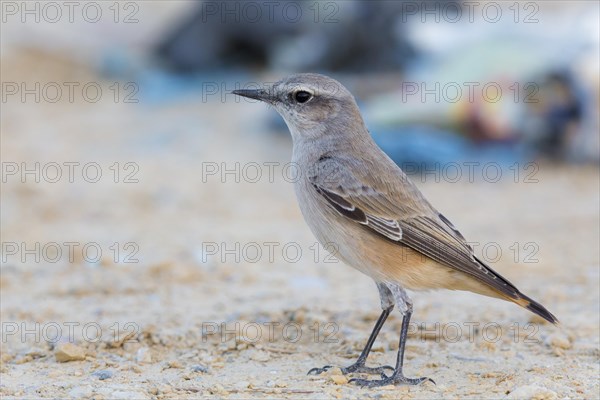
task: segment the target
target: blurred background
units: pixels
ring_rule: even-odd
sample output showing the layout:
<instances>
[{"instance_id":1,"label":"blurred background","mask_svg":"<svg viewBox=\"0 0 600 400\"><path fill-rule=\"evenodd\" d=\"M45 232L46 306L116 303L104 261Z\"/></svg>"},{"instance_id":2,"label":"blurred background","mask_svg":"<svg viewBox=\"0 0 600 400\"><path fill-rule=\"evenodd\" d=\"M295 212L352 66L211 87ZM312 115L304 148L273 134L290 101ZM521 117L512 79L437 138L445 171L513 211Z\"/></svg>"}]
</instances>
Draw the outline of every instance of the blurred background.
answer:
<instances>
[{"instance_id":1,"label":"blurred background","mask_svg":"<svg viewBox=\"0 0 600 400\"><path fill-rule=\"evenodd\" d=\"M506 368L506 379L462 387L443 384L426 396L463 396L469 393L550 393L562 397L592 397L598 393L599 260L600 58L599 3L588 1L471 2L451 1L160 1L2 2L0 39L2 192L1 203L2 266L0 283L3 332L1 393L6 396L137 398L237 394L252 396L263 394L353 396L352 388L306 388L311 380L283 384L316 364L345 363L365 339L379 304L371 281L339 263L328 264L325 250L315 255L314 239L302 221L285 168L291 154L291 140L279 115L263 105L231 95L231 90L261 86L295 72L320 72L335 77L355 95L374 139L420 186L433 204L454 222L481 253L490 242L499 253L486 261L552 310L564 324L561 332L542 326L539 336L542 346L519 342L516 350L475 346L467 341L439 352L440 343L420 342L412 349L435 361L412 360L423 374L436 375L443 381L461 380L458 369ZM299 314L304 322L339 322L341 344L334 346L303 339L299 355L275 340L260 347L216 340L198 345L204 321L296 321ZM461 293L415 295L417 321L498 321L503 327L537 321L510 305ZM61 334L56 342L20 335L25 327L77 320L76 334ZM88 355L81 363L68 363L55 370L57 345L74 339ZM297 244L304 255L294 262L281 254L268 260L266 243ZM541 368L535 382L510 373L523 358ZM109 337L129 322L136 326L133 342L115 345ZM82 340L82 326L90 321L102 328L101 341ZM226 248L239 254L248 243L258 243L263 257L227 256ZM578 370L576 375L560 383L550 369ZM473 359L484 348L486 357L467 363L451 354L473 352ZM379 356L385 356L396 332L390 328ZM98 380L97 370L109 372L110 378ZM40 374L58 384L42 385ZM349 323L359 312L361 322Z\"/></svg>"}]
</instances>

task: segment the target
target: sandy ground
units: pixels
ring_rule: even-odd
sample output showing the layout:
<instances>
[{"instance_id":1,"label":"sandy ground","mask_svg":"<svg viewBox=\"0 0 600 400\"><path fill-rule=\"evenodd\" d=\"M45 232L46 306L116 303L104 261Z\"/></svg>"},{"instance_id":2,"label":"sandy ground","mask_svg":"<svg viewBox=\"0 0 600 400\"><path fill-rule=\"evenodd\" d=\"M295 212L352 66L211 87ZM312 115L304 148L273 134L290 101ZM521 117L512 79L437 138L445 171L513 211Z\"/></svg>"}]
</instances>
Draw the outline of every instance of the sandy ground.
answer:
<instances>
[{"instance_id":1,"label":"sandy ground","mask_svg":"<svg viewBox=\"0 0 600 400\"><path fill-rule=\"evenodd\" d=\"M539 166L535 183L514 182L508 168L501 182L416 180L426 195L481 251L486 247L491 265L555 313L563 325L555 328L512 304L459 292L414 293L415 311L406 353L406 376L429 376L437 382L416 387L357 388L334 371L320 376L306 376L308 369L327 364L347 366L357 357L380 311L376 289L370 279L327 256L303 222L290 184L283 176L291 151L290 138L264 128L275 111L228 97L225 102L195 98L161 104L127 104L104 98L96 103L8 102L2 105L2 160L31 168L40 162L40 183L31 175L7 175L2 187L2 253L1 294L2 343L0 395L4 398L335 398L597 398L599 394L599 175L598 168ZM383 330L368 363L374 365L393 364L401 318L395 312ZM86 163L97 163L103 175L95 184L81 170ZM240 164L239 183L235 174L203 176L203 172L234 167ZM52 162L62 166L62 179L52 184ZM80 162L70 183L65 162ZM262 177L255 181L250 162L261 166ZM269 182L267 162L274 162L273 182ZM72 261L66 243L74 242ZM81 71L80 79L98 79ZM494 250L500 248L503 255L496 261Z\"/></svg>"}]
</instances>

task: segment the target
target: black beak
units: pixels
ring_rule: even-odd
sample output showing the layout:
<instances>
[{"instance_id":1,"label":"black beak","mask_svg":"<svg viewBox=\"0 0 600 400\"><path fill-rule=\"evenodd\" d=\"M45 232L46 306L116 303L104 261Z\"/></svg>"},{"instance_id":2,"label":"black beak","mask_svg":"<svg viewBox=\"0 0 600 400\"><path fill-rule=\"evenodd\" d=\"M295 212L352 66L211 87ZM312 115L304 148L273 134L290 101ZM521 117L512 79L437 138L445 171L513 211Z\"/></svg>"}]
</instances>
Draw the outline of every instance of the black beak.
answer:
<instances>
[{"instance_id":1,"label":"black beak","mask_svg":"<svg viewBox=\"0 0 600 400\"><path fill-rule=\"evenodd\" d=\"M274 99L271 95L267 90L261 89L246 89L242 90L235 90L231 93L241 96L262 101L270 103Z\"/></svg>"}]
</instances>

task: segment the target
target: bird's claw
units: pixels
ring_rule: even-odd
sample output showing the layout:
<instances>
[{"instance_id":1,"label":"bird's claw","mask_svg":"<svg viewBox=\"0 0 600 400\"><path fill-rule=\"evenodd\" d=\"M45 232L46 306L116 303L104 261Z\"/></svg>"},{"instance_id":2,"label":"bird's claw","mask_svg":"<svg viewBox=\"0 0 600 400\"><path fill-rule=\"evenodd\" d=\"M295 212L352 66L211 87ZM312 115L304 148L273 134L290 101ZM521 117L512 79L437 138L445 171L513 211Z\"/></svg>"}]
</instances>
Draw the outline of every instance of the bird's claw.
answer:
<instances>
[{"instance_id":1,"label":"bird's claw","mask_svg":"<svg viewBox=\"0 0 600 400\"><path fill-rule=\"evenodd\" d=\"M376 367L368 367L363 364L354 364L352 365L341 369L343 374L354 373L378 374L384 375L385 371L388 370L393 372L394 368L388 365L384 366Z\"/></svg>"},{"instance_id":2,"label":"bird's claw","mask_svg":"<svg viewBox=\"0 0 600 400\"><path fill-rule=\"evenodd\" d=\"M318 367L310 369L307 374L308 375L318 375L324 372L333 367L330 365L326 365L326 366L319 368Z\"/></svg>"},{"instance_id":3,"label":"bird's claw","mask_svg":"<svg viewBox=\"0 0 600 400\"><path fill-rule=\"evenodd\" d=\"M381 374L381 375L385 376L384 374L385 370L394 371L394 368L390 366L372 367L368 367L361 363L355 363L348 367L340 368L341 372L345 375L351 373ZM320 368L313 368L308 371L307 375L318 375L334 367L330 365L325 366Z\"/></svg>"},{"instance_id":4,"label":"bird's claw","mask_svg":"<svg viewBox=\"0 0 600 400\"><path fill-rule=\"evenodd\" d=\"M417 378L407 378L401 375L394 377L393 375L389 377L382 373L380 380L376 380L358 379L356 378L349 380L349 383L353 383L359 386L371 388L376 387L380 387L384 386L393 385L399 386L406 385L412 386L419 385L427 381L432 382L435 386L435 382L430 378L425 377Z\"/></svg>"}]
</instances>

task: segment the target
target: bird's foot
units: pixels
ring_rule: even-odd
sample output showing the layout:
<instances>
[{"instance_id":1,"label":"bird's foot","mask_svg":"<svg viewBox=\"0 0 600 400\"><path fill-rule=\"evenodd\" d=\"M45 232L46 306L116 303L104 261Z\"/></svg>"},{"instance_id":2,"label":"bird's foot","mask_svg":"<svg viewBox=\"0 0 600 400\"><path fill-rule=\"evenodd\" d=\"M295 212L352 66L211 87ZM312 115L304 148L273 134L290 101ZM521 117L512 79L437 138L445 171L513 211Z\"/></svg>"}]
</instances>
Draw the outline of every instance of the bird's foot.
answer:
<instances>
[{"instance_id":1,"label":"bird's foot","mask_svg":"<svg viewBox=\"0 0 600 400\"><path fill-rule=\"evenodd\" d=\"M394 371L394 368L390 366L370 367L365 366L364 363L355 363L348 367L341 369L343 374L354 373L378 374L383 374L387 371Z\"/></svg>"},{"instance_id":2,"label":"bird's foot","mask_svg":"<svg viewBox=\"0 0 600 400\"><path fill-rule=\"evenodd\" d=\"M357 379L356 378L349 380L349 383L353 383L359 386L371 388L391 385L400 386L406 385L411 386L419 385L427 381L431 381L434 385L436 383L430 378L425 377L417 378L407 378L401 374L392 374L391 376L387 376L382 373L381 375L381 379L377 380Z\"/></svg>"},{"instance_id":3,"label":"bird's foot","mask_svg":"<svg viewBox=\"0 0 600 400\"><path fill-rule=\"evenodd\" d=\"M372 367L366 367L364 363L358 362L347 367L341 368L341 372L345 375L351 373L381 374L383 374L387 371L394 371L394 368L390 366ZM328 365L321 368L313 368L309 370L308 375L318 375L334 367L329 365Z\"/></svg>"},{"instance_id":4,"label":"bird's foot","mask_svg":"<svg viewBox=\"0 0 600 400\"><path fill-rule=\"evenodd\" d=\"M307 374L308 375L318 375L324 372L325 372L334 366L328 365L325 366L320 368L316 367L309 370Z\"/></svg>"}]
</instances>

